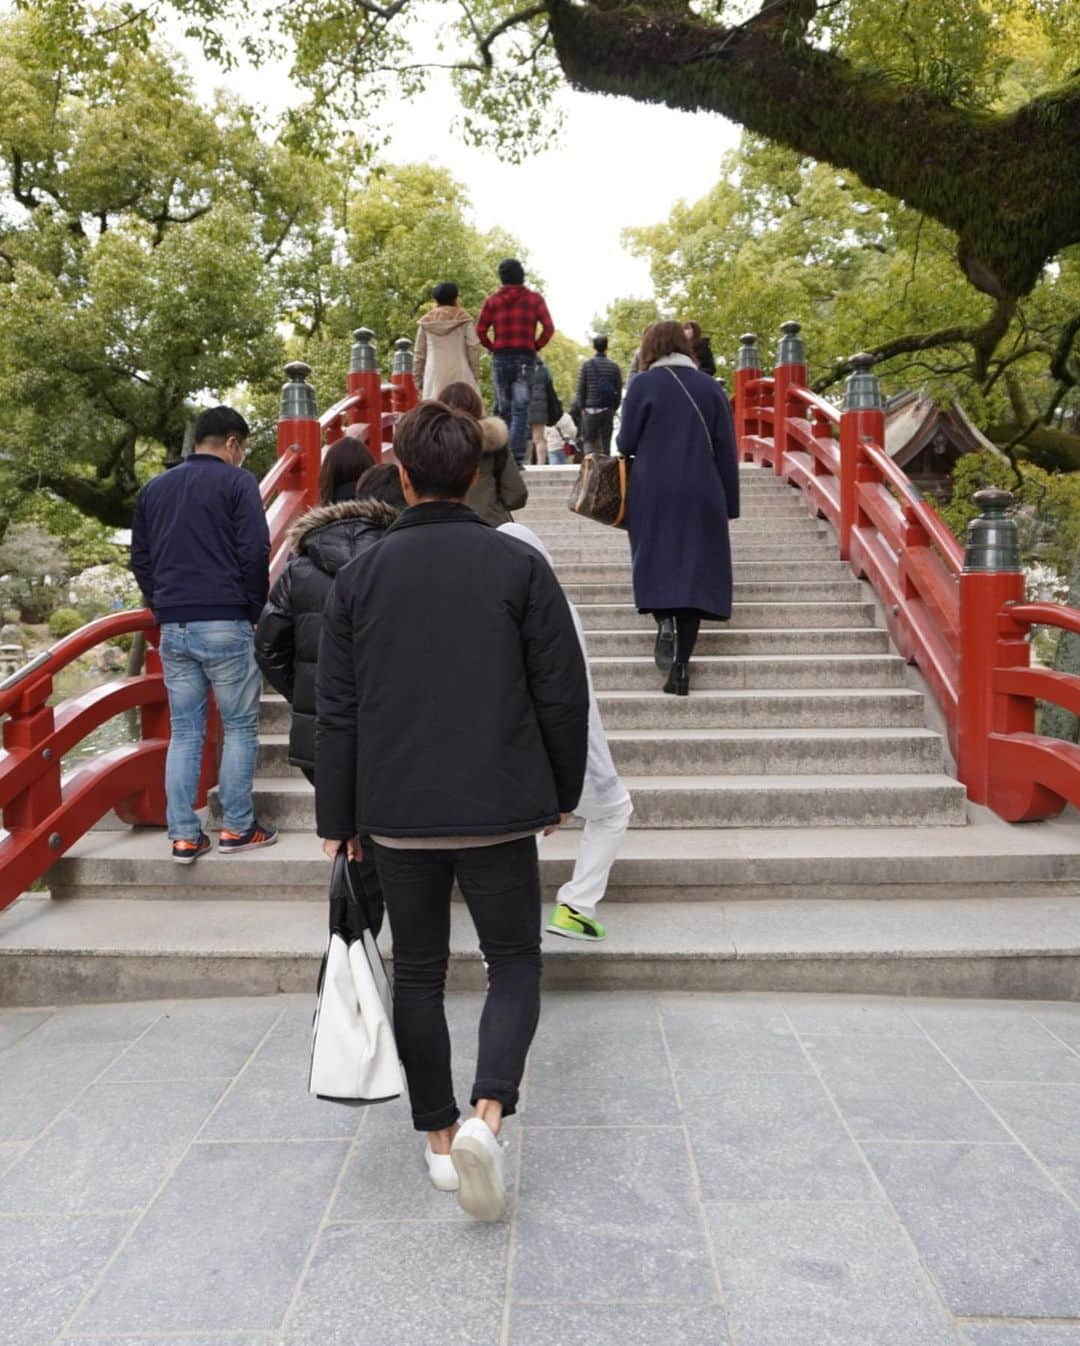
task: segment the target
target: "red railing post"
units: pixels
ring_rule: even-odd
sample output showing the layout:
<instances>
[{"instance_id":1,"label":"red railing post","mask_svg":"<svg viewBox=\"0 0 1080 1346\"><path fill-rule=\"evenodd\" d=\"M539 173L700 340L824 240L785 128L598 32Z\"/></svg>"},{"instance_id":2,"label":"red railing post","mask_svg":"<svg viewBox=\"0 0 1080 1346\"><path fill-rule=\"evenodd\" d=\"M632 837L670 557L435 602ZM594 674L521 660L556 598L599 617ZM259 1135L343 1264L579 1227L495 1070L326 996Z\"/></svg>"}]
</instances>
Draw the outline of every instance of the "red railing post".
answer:
<instances>
[{"instance_id":1,"label":"red railing post","mask_svg":"<svg viewBox=\"0 0 1080 1346\"><path fill-rule=\"evenodd\" d=\"M761 363L756 334L749 333L741 335L735 375L734 404L734 417L737 452L740 461L753 459L755 454L744 445L748 435L759 433L759 428L753 416L753 410L756 403L756 393L749 386L761 377Z\"/></svg>"},{"instance_id":2,"label":"red railing post","mask_svg":"<svg viewBox=\"0 0 1080 1346\"><path fill-rule=\"evenodd\" d=\"M800 334L802 325L794 321L786 321L781 326L782 337L779 345L774 373L774 451L773 466L775 474L779 476L784 474L784 457L787 447L786 423L788 411L788 389L792 386L805 387L807 378L805 346Z\"/></svg>"},{"instance_id":3,"label":"red railing post","mask_svg":"<svg viewBox=\"0 0 1080 1346\"><path fill-rule=\"evenodd\" d=\"M991 733L1034 732L1034 701L994 694L994 669L1028 666L1031 652L1020 628L1008 635L1002 617L1006 603L1023 601L1024 583L1016 522L1009 513L1016 501L1009 491L987 489L973 496L982 514L968 526L963 573L960 577L960 655L957 738L957 774L974 803L987 804L991 799L990 740Z\"/></svg>"},{"instance_id":4,"label":"red railing post","mask_svg":"<svg viewBox=\"0 0 1080 1346\"><path fill-rule=\"evenodd\" d=\"M165 826L167 804L165 792L164 770L148 778L142 789L117 805L115 810L120 820L130 825ZM141 706L140 712L140 737L143 742L152 740L167 741L171 738L171 723L167 700ZM128 676L137 676L141 672L148 676L163 677L163 667L158 647L159 631L155 626L145 637L143 660L136 658L129 662ZM210 732L210 719L218 719L211 695L208 711L208 739ZM205 801L204 793L196 804L200 807ZM133 639L137 644L141 638L137 634Z\"/></svg>"},{"instance_id":5,"label":"red railing post","mask_svg":"<svg viewBox=\"0 0 1080 1346\"><path fill-rule=\"evenodd\" d=\"M306 381L311 371L309 366L302 362L292 362L285 367L287 382L282 386L280 416L277 429L277 453L280 458L292 453L298 456L298 483L310 507L318 503L318 479L321 466L321 433L314 390Z\"/></svg>"},{"instance_id":6,"label":"red railing post","mask_svg":"<svg viewBox=\"0 0 1080 1346\"><path fill-rule=\"evenodd\" d=\"M849 361L852 371L846 382L840 426L840 519L838 543L841 560L850 560L852 534L859 521L858 500L859 469L862 443L869 441L885 448L884 403L878 378L871 372L875 357L864 352L851 357Z\"/></svg>"},{"instance_id":7,"label":"red railing post","mask_svg":"<svg viewBox=\"0 0 1080 1346\"><path fill-rule=\"evenodd\" d=\"M350 355L350 367L347 379L347 393L360 395L360 402L348 412L349 424L364 423L368 425L367 446L374 459L379 462L382 452L381 442L382 408L381 381L374 342L374 333L369 328L358 328L353 333L354 341Z\"/></svg>"},{"instance_id":8,"label":"red railing post","mask_svg":"<svg viewBox=\"0 0 1080 1346\"><path fill-rule=\"evenodd\" d=\"M392 361L391 383L393 387L393 410L400 415L412 410L418 403L419 398L413 374L413 354L411 341L406 338L398 338L394 343L394 353Z\"/></svg>"},{"instance_id":9,"label":"red railing post","mask_svg":"<svg viewBox=\"0 0 1080 1346\"><path fill-rule=\"evenodd\" d=\"M23 756L37 752L46 765L43 771L7 805L3 812L4 827L10 833L31 829L42 822L59 807L62 801L61 788L61 764L51 748L42 746L55 729L54 710L46 704L52 691L52 677L30 682L3 723L3 746L7 752Z\"/></svg>"}]
</instances>

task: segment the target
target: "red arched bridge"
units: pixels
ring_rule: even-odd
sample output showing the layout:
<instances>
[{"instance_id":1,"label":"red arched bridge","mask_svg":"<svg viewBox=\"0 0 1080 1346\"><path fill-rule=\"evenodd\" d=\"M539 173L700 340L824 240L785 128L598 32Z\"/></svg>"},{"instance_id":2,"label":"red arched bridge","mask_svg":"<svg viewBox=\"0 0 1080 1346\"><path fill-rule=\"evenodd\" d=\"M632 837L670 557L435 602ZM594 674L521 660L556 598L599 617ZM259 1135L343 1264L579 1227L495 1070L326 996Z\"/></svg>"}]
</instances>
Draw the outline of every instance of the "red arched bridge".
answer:
<instances>
[{"instance_id":1,"label":"red arched bridge","mask_svg":"<svg viewBox=\"0 0 1080 1346\"><path fill-rule=\"evenodd\" d=\"M1052 701L1080 715L1080 677L1031 667L1030 631L1040 624L1080 634L1080 612L1064 605L1026 602L1008 493L987 491L977 497L984 513L972 526L966 552L884 448L884 405L870 356L853 356L842 409L807 389L806 356L797 323L787 323L772 374L763 375L756 338L743 336L735 380L736 430L741 457L771 470L801 492L809 512L832 523L840 557L873 586L884 607L892 638L902 655L921 670L944 715L959 775L971 799L1011 822L1050 818L1080 799L1080 747L1036 734L1037 701ZM161 826L165 818L164 768L170 721L152 614L146 609L105 616L69 636L0 684L4 752L0 756L0 805L6 834L0 844L0 909L24 891L111 809L126 823ZM417 402L409 342L396 342L390 383L382 383L371 332L360 328L353 345L346 396L319 417L305 364L287 365L275 464L260 484L271 536L271 576L276 579L286 559L289 525L316 500L322 446L338 437L346 425L365 423L373 453L392 440L394 419ZM140 669L52 706L53 678L94 646L126 633L145 639L145 660ZM64 776L61 759L111 718L138 710L141 735L136 742L101 753ZM200 782L200 804L215 784L221 736L211 714Z\"/></svg>"}]
</instances>

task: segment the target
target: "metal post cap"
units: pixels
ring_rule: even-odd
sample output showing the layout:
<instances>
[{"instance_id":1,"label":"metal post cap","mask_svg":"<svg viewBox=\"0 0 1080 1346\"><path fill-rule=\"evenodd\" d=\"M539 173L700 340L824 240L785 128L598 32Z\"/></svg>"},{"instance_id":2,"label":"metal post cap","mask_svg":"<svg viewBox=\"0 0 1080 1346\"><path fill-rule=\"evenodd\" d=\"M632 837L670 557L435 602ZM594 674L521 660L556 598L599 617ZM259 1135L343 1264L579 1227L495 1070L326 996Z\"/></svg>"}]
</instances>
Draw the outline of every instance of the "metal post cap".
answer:
<instances>
[{"instance_id":1,"label":"metal post cap","mask_svg":"<svg viewBox=\"0 0 1080 1346\"><path fill-rule=\"evenodd\" d=\"M317 419L317 404L314 390L306 381L311 372L310 366L303 361L295 361L285 365L285 373L288 381L283 385L281 393L280 418L284 420L289 419Z\"/></svg>"},{"instance_id":2,"label":"metal post cap","mask_svg":"<svg viewBox=\"0 0 1080 1346\"><path fill-rule=\"evenodd\" d=\"M973 500L980 510L980 516L969 523L967 531L964 564L964 572L988 572L1017 571L1021 569L1018 526L1011 513L1016 503L1016 497L1007 490L988 488L975 493Z\"/></svg>"},{"instance_id":3,"label":"metal post cap","mask_svg":"<svg viewBox=\"0 0 1080 1346\"><path fill-rule=\"evenodd\" d=\"M412 373L413 364L412 343L408 338L401 337L394 341L394 353L392 363L392 373L399 374Z\"/></svg>"},{"instance_id":4,"label":"metal post cap","mask_svg":"<svg viewBox=\"0 0 1080 1346\"><path fill-rule=\"evenodd\" d=\"M876 357L870 353L860 352L850 357L848 363L852 371L846 382L843 404L843 410L881 410L885 407L878 378L872 372L872 368L876 361Z\"/></svg>"},{"instance_id":5,"label":"metal post cap","mask_svg":"<svg viewBox=\"0 0 1080 1346\"><path fill-rule=\"evenodd\" d=\"M799 322L790 320L781 324L782 337L779 346L777 356L777 365L806 365L806 351L805 344L800 335L802 328Z\"/></svg>"},{"instance_id":6,"label":"metal post cap","mask_svg":"<svg viewBox=\"0 0 1080 1346\"><path fill-rule=\"evenodd\" d=\"M753 333L747 333L740 336L740 349L738 353L736 369L742 369L761 370L760 355L757 345L757 335Z\"/></svg>"},{"instance_id":7,"label":"metal post cap","mask_svg":"<svg viewBox=\"0 0 1080 1346\"><path fill-rule=\"evenodd\" d=\"M365 327L361 327L353 331L354 344L351 349L350 356L350 372L378 371L376 352L374 345L374 331Z\"/></svg>"}]
</instances>

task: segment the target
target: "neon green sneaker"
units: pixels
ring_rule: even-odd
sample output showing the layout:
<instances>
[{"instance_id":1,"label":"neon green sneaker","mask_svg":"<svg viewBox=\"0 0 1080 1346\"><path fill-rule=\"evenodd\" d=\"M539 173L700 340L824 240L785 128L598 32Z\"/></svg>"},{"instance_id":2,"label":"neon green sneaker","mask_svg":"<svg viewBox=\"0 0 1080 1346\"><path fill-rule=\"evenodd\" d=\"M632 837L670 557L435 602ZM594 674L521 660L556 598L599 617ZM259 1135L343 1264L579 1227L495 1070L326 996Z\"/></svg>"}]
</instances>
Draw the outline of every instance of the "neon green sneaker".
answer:
<instances>
[{"instance_id":1,"label":"neon green sneaker","mask_svg":"<svg viewBox=\"0 0 1080 1346\"><path fill-rule=\"evenodd\" d=\"M548 931L565 937L593 942L597 942L606 938L606 929L600 922L577 911L568 905L560 903L556 905L550 922L547 927Z\"/></svg>"}]
</instances>

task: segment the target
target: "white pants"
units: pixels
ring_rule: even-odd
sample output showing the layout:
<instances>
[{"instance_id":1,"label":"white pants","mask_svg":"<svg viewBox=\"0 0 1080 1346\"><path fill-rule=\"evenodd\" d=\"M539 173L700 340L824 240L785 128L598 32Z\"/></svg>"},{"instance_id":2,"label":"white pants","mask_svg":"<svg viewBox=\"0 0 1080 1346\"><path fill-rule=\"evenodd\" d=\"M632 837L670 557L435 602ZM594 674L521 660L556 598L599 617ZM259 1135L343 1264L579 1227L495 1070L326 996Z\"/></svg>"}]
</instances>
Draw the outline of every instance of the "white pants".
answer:
<instances>
[{"instance_id":1,"label":"white pants","mask_svg":"<svg viewBox=\"0 0 1080 1346\"><path fill-rule=\"evenodd\" d=\"M603 804L582 801L574 813L586 820L583 837L571 879L560 888L556 900L588 916L594 916L596 904L604 897L610 873L634 809L628 794L621 801Z\"/></svg>"}]
</instances>

